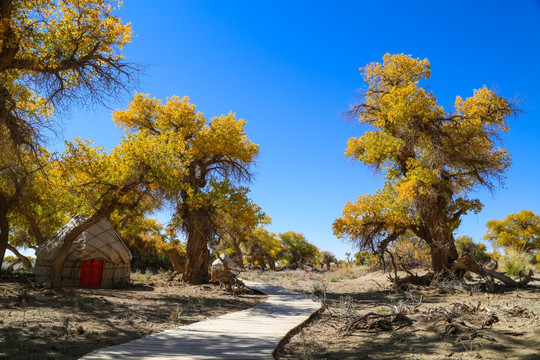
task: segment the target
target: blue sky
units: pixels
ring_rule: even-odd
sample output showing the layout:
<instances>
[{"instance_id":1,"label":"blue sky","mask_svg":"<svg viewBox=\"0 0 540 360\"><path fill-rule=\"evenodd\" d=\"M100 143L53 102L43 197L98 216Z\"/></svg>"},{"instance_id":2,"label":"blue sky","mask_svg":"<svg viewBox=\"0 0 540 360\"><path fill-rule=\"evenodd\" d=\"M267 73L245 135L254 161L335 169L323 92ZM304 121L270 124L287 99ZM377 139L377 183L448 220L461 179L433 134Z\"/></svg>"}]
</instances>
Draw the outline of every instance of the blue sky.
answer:
<instances>
[{"instance_id":1,"label":"blue sky","mask_svg":"<svg viewBox=\"0 0 540 360\"><path fill-rule=\"evenodd\" d=\"M344 153L347 139L363 134L358 126L342 119L341 114L355 98L355 91L364 86L358 69L371 61L380 61L385 53L403 53L431 60L432 76L427 84L445 108L450 108L456 95L471 96L473 89L487 85L507 97L519 97L524 113L510 123L511 131L505 138L504 144L513 156L513 165L507 173L505 185L492 194L481 190L476 194L486 206L481 213L466 216L457 235L470 235L477 241L482 239L487 221L527 208L540 214L540 198L537 186L540 175L539 126L540 108L540 1L334 1L168 1L150 2L129 0L118 13L124 21L132 23L134 34L132 42L125 50L126 60L147 66L138 86L139 91L163 99L172 95L189 96L198 109L210 117L231 111L247 121L246 131L251 140L260 145L251 196L273 220L270 230L275 232L298 231L323 250L332 251L341 259L347 251L356 252L354 248L333 236L331 228L334 219L340 216L345 203L364 193L372 193L383 184L381 179L359 163L345 158ZM119 142L121 131L111 122L110 109L74 109L71 117L64 120L64 138L83 137L110 148ZM110 105L114 108L126 109L130 96ZM52 147L61 148L62 139L51 142Z\"/></svg>"}]
</instances>

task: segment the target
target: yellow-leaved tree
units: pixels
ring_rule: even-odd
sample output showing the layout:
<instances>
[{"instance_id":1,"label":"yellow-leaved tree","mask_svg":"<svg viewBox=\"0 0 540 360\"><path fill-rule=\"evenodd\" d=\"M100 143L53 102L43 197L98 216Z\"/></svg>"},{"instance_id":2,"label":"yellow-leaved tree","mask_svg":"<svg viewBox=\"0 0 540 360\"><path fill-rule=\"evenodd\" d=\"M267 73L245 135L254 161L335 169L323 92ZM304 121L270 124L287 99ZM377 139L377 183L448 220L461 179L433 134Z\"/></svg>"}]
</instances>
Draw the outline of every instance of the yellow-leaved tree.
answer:
<instances>
[{"instance_id":1,"label":"yellow-leaved tree","mask_svg":"<svg viewBox=\"0 0 540 360\"><path fill-rule=\"evenodd\" d=\"M250 236L244 245L248 266L252 267L256 265L260 266L263 269L267 269L267 265L272 270L276 270L276 262L282 259L284 253L284 249L278 236L274 233L272 233L262 226L258 226L252 231ZM268 217L268 224L270 219Z\"/></svg>"},{"instance_id":2,"label":"yellow-leaved tree","mask_svg":"<svg viewBox=\"0 0 540 360\"><path fill-rule=\"evenodd\" d=\"M319 248L309 242L302 233L290 231L278 234L283 250L283 259L287 261L291 266L298 267L303 267L314 264L319 253Z\"/></svg>"},{"instance_id":3,"label":"yellow-leaved tree","mask_svg":"<svg viewBox=\"0 0 540 360\"><path fill-rule=\"evenodd\" d=\"M157 271L161 269L171 268L172 264L167 251L172 248L176 248L181 257L185 257L185 247L177 236L173 228L164 226L156 220L150 217L149 207L144 205L135 209L121 210L114 212L109 220L114 229L116 230L123 241L130 250L133 256L130 268L144 271L151 270Z\"/></svg>"},{"instance_id":4,"label":"yellow-leaved tree","mask_svg":"<svg viewBox=\"0 0 540 360\"><path fill-rule=\"evenodd\" d=\"M30 200L21 198L27 193L36 172L41 170L45 165L41 160L42 146L45 139L56 126L55 115L72 103L87 103L106 102L129 87L129 79L138 72L133 66L124 61L121 50L131 39L131 24L124 24L115 14L115 2L107 0L31 0L0 0L0 131L2 154L0 161L0 256L0 264L3 259L10 232L10 222L15 208L24 203L28 205Z\"/></svg>"},{"instance_id":5,"label":"yellow-leaved tree","mask_svg":"<svg viewBox=\"0 0 540 360\"><path fill-rule=\"evenodd\" d=\"M9 241L6 248L14 253L27 268L31 268L29 260L19 252L16 248L31 248L35 249L42 244L64 224L69 219L67 214L71 212L73 203L72 195L52 186L46 173L47 164L55 161L55 154L51 154L44 147L37 147L31 153L27 153L25 157L19 157L18 161L25 165L25 169L30 170L26 174L22 173L12 178L13 182L24 181L16 200L12 204L8 217L9 227ZM9 192L9 187L5 183L0 188L0 192ZM0 181L5 180L3 177Z\"/></svg>"},{"instance_id":6,"label":"yellow-leaved tree","mask_svg":"<svg viewBox=\"0 0 540 360\"><path fill-rule=\"evenodd\" d=\"M464 99L457 95L452 112L444 109L438 104L435 96L420 85L420 81L430 77L430 65L427 59L420 60L401 54L394 55L386 54L382 63L371 63L361 69L367 88L362 92L359 103L352 107L350 114L368 127L362 136L351 138L347 144L346 155L359 161L382 174L385 180L384 187L372 195L366 194L346 204L342 216L334 221L333 230L338 237L350 239L364 249L372 249L382 255L390 244L408 231L413 233L430 247L432 265L434 272L443 272L452 268L453 262L458 258L453 233L466 213L481 211L482 205L479 200L467 198L470 192L479 186L493 188L501 178L502 174L510 164L510 156L498 142L502 133L508 130L507 119L516 111L511 101L498 95L486 87L475 90L472 96Z\"/></svg>"},{"instance_id":7,"label":"yellow-leaved tree","mask_svg":"<svg viewBox=\"0 0 540 360\"><path fill-rule=\"evenodd\" d=\"M71 196L72 208L79 214L85 216L85 220L73 228L65 237L60 252L52 263L51 278L51 286L56 289L61 288L61 270L75 239L84 231L104 217L109 218L115 211L143 214L160 206L162 202L162 193L159 187L159 178L155 176L155 172L160 170L160 161L155 161L163 152L163 146L159 147L154 141L144 141L127 137L109 153L87 140L77 139L67 144L64 153L58 161L51 162L46 169L51 186L64 192L66 197Z\"/></svg>"},{"instance_id":8,"label":"yellow-leaved tree","mask_svg":"<svg viewBox=\"0 0 540 360\"><path fill-rule=\"evenodd\" d=\"M509 214L502 220L492 220L487 222L487 232L484 239L491 241L495 247L501 247L520 251L531 252L538 252L540 249L540 216L529 210L523 210L518 213Z\"/></svg>"},{"instance_id":9,"label":"yellow-leaved tree","mask_svg":"<svg viewBox=\"0 0 540 360\"><path fill-rule=\"evenodd\" d=\"M124 24L114 13L115 9L113 0L63 0L59 1L45 0L0 0L0 121L7 129L12 140L17 144L33 144L43 131L51 125L48 121L57 105L77 101L100 101L116 95L119 88L124 88L129 84L128 79L133 73L133 68L124 62L120 51L131 39L131 24Z\"/></svg>"},{"instance_id":10,"label":"yellow-leaved tree","mask_svg":"<svg viewBox=\"0 0 540 360\"><path fill-rule=\"evenodd\" d=\"M41 238L31 239L26 235L27 230L31 230L26 225L29 219L33 219L35 213L40 212L40 206L36 203L41 196L40 191L43 178L42 169L50 155L46 149L37 146L32 149L25 147L17 147L11 140L5 127L0 123L0 255L0 266L3 259L6 248L12 251L24 263L25 267L31 267L29 261L18 252L15 247L22 245L38 244ZM23 227L25 231L20 231Z\"/></svg>"},{"instance_id":11,"label":"yellow-leaved tree","mask_svg":"<svg viewBox=\"0 0 540 360\"><path fill-rule=\"evenodd\" d=\"M187 236L186 253L187 258L186 271L183 275L184 281L193 284L203 283L209 280L208 268L210 259L208 245L216 236L218 223L216 219L219 203L224 198L220 194L223 182L232 183L251 180L250 166L258 152L258 146L250 141L244 130L245 121L236 119L233 113L216 117L209 120L190 103L188 98L170 97L164 105L161 101L138 93L130 104L127 110L116 111L113 116L116 123L125 129L127 139L131 139L139 143L152 143L153 153L160 149L154 160L159 166L153 167L151 172L158 180L160 190L165 198L175 206L173 223L178 225Z\"/></svg>"},{"instance_id":12,"label":"yellow-leaved tree","mask_svg":"<svg viewBox=\"0 0 540 360\"><path fill-rule=\"evenodd\" d=\"M248 196L249 189L243 186L237 187L232 186L228 181L223 181L219 184L215 184L213 193L216 212L215 214L217 235L216 244L212 246L215 250L227 252L239 267L244 268L244 253L242 250L253 237L256 230L261 224L267 224L271 222L270 217L264 213L260 207L251 200Z\"/></svg>"}]
</instances>

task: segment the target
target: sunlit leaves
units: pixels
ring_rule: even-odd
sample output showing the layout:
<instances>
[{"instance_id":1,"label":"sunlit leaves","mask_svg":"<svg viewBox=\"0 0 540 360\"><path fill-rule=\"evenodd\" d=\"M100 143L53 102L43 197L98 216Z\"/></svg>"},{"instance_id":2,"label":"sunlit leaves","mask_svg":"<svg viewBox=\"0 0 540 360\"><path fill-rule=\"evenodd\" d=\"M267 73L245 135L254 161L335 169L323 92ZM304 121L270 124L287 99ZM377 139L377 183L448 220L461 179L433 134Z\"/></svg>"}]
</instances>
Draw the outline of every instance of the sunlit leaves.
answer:
<instances>
[{"instance_id":1,"label":"sunlit leaves","mask_svg":"<svg viewBox=\"0 0 540 360\"><path fill-rule=\"evenodd\" d=\"M347 144L346 155L362 162L382 174L385 180L384 188L373 195L361 195L355 203L349 202L345 205L343 215L334 222L334 233L339 237L349 238L365 248L385 247L409 229L430 244L444 243L452 239L452 233L460 223L461 216L470 211L478 212L482 207L479 201L465 198L478 185L490 188L501 178L501 174L510 164L510 156L499 144L500 135L508 129L507 118L515 112L512 103L485 87L474 91L473 96L465 99L457 96L453 113L443 110L433 94L421 86L421 81L430 78L430 65L427 59L419 60L403 54L394 55L386 54L382 63L371 63L360 70L368 86L361 94L361 102L353 107L350 114L357 117L360 123L368 125L368 130L362 136L350 139Z\"/></svg>"},{"instance_id":2,"label":"sunlit leaves","mask_svg":"<svg viewBox=\"0 0 540 360\"><path fill-rule=\"evenodd\" d=\"M183 278L192 283L200 283L206 281L208 262L208 255L207 243L215 239L219 228L225 228L233 222L219 217L226 214L230 202L243 201L242 196L243 189L232 185L237 182L250 180L251 173L249 167L258 152L258 145L251 142L244 131L245 121L236 119L232 113L207 120L187 98L170 97L163 105L161 101L143 94L137 94L126 110L116 111L113 115L114 121L126 131L125 139L135 153L145 148L140 158L155 181L163 196L176 210L173 221L177 225L187 234L187 270ZM238 221L245 221L241 214L236 214ZM240 194L240 198L236 198L235 192Z\"/></svg>"},{"instance_id":3,"label":"sunlit leaves","mask_svg":"<svg viewBox=\"0 0 540 360\"><path fill-rule=\"evenodd\" d=\"M182 189L191 195L190 201L199 202L205 199L195 199L194 183L188 181L188 176L209 176L202 184L203 188L214 175L225 179L230 171L235 172L235 164L249 164L258 152L258 146L249 140L244 130L245 121L236 119L232 113L207 120L186 97L182 98L174 97L168 98L165 104L158 100L143 94L137 94L126 110L116 111L113 115L114 122L126 130L126 138L132 148L136 149L147 162L157 164L153 170L170 189L171 197ZM189 173L195 171L194 175Z\"/></svg>"},{"instance_id":4,"label":"sunlit leaves","mask_svg":"<svg viewBox=\"0 0 540 360\"><path fill-rule=\"evenodd\" d=\"M384 189L378 191L373 195L366 194L359 196L355 203L349 202L345 205L342 216L334 221L333 228L334 234L339 238L348 238L357 243L363 248L369 248L373 249L372 239L387 236L393 233L400 233L415 223L415 214L410 211L410 203L405 200L399 201L397 197L397 192L391 187L387 185Z\"/></svg>"},{"instance_id":5,"label":"sunlit leaves","mask_svg":"<svg viewBox=\"0 0 540 360\"><path fill-rule=\"evenodd\" d=\"M304 235L300 233L292 231L278 234L284 251L283 258L289 263L299 266L311 263L314 263L316 258L319 253L319 249L314 245L307 241Z\"/></svg>"},{"instance_id":6,"label":"sunlit leaves","mask_svg":"<svg viewBox=\"0 0 540 360\"><path fill-rule=\"evenodd\" d=\"M35 142L37 136L43 135L44 129L50 127L49 121L54 112L56 105L71 100L86 102L91 99L99 101L105 100L104 93L114 97L116 90L129 87L127 82L134 69L122 60L121 50L131 39L131 24L125 24L115 15L116 9L112 0L95 0L31 1L22 1L7 1L0 20L0 85L2 89L3 113L18 119L10 130L12 138L17 142Z\"/></svg>"},{"instance_id":7,"label":"sunlit leaves","mask_svg":"<svg viewBox=\"0 0 540 360\"><path fill-rule=\"evenodd\" d=\"M504 220L492 220L487 222L487 232L483 239L492 241L495 246L522 251L536 251L540 250L540 216L529 210L523 210L520 212L507 215Z\"/></svg>"},{"instance_id":8,"label":"sunlit leaves","mask_svg":"<svg viewBox=\"0 0 540 360\"><path fill-rule=\"evenodd\" d=\"M249 240L256 242L263 250L269 257L275 261L279 259L283 254L284 250L281 243L280 238L275 234L262 227L257 227L254 231L252 236Z\"/></svg>"},{"instance_id":9,"label":"sunlit leaves","mask_svg":"<svg viewBox=\"0 0 540 360\"><path fill-rule=\"evenodd\" d=\"M401 54L392 55L386 53L383 57L383 63L371 63L360 69L364 79L369 85L377 89L381 89L398 85L404 83L416 82L421 79L425 79L430 77L430 65L428 59L419 60L413 59L409 56Z\"/></svg>"}]
</instances>

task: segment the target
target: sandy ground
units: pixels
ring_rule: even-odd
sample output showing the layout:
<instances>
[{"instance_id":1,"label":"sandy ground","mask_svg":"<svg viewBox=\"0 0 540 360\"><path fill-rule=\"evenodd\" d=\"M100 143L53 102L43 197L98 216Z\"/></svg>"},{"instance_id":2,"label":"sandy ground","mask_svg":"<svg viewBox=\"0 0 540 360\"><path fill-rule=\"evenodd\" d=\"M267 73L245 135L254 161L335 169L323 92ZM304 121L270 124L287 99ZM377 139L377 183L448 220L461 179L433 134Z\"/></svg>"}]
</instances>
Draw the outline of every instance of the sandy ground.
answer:
<instances>
[{"instance_id":1,"label":"sandy ground","mask_svg":"<svg viewBox=\"0 0 540 360\"><path fill-rule=\"evenodd\" d=\"M166 275L141 277L130 286L120 289L107 289L77 288L67 289L62 293L57 293L31 282L28 276L0 279L0 359L76 359L87 353L99 348L118 344L165 330L203 320L210 317L249 308L265 300L265 296L249 291L244 292L235 297L220 290L218 285L189 286L176 281L166 282Z\"/></svg>"},{"instance_id":2,"label":"sandy ground","mask_svg":"<svg viewBox=\"0 0 540 360\"><path fill-rule=\"evenodd\" d=\"M314 316L308 324L283 342L277 353L277 359L514 359L527 360L540 359L540 283L522 289L498 288L495 294L484 293L477 279L471 279L466 285L450 282L431 288L415 288L399 292L393 289L385 274L381 272L368 272L357 269L346 268L324 273L303 272L299 270L274 273L253 273L248 275L249 279L269 282L325 299L325 310Z\"/></svg>"},{"instance_id":3,"label":"sandy ground","mask_svg":"<svg viewBox=\"0 0 540 360\"><path fill-rule=\"evenodd\" d=\"M324 310L314 315L308 323L283 341L276 354L278 359L516 359L525 360L540 359L540 283L521 289L498 288L495 294L484 293L476 278L466 284L444 283L432 288L412 288L406 291L395 291L383 272L371 272L358 268L343 268L326 272L316 271L243 272L239 275L246 279L273 284L302 292L324 305ZM165 276L132 276L132 285L122 289L68 289L61 294L34 284L25 276L0 279L0 359L75 359L95 349L125 342L160 331L233 311L243 310L264 301L265 297L248 291L234 297L221 291L217 285L189 286L176 281L167 283Z\"/></svg>"}]
</instances>

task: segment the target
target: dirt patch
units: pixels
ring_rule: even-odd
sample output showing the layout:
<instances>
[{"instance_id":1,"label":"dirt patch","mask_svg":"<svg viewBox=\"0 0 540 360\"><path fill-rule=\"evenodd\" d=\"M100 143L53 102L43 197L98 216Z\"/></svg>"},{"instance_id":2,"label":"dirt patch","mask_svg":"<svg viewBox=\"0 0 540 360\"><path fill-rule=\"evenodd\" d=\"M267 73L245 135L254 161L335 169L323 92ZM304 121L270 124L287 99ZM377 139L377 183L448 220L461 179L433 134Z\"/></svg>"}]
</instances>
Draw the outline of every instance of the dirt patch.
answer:
<instances>
[{"instance_id":1,"label":"dirt patch","mask_svg":"<svg viewBox=\"0 0 540 360\"><path fill-rule=\"evenodd\" d=\"M360 269L347 268L328 272L289 271L274 273L249 273L250 280L268 282L318 297L324 301L325 310L287 340L277 352L277 359L512 359L532 360L540 358L540 288L534 285L521 289L498 288L498 293L484 293L476 278L464 284L450 282L431 288L414 288L398 292L393 289L385 274L378 272L369 273Z\"/></svg>"},{"instance_id":2,"label":"dirt patch","mask_svg":"<svg viewBox=\"0 0 540 360\"><path fill-rule=\"evenodd\" d=\"M19 359L76 359L87 353L99 348L119 344L168 329L192 323L230 312L247 309L265 300L265 296L249 291L242 292L236 297L222 291L215 285L190 286L177 281L171 282L165 281L169 273L158 276L148 276L143 280L121 289L72 288L59 293L43 287L32 282L29 276L8 277L0 279L0 358Z\"/></svg>"}]
</instances>

